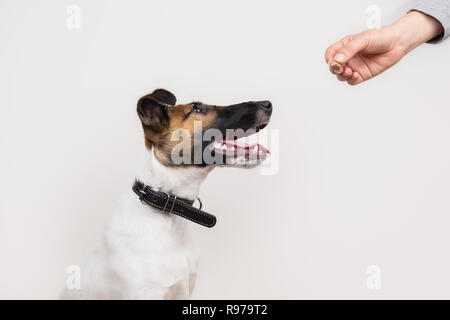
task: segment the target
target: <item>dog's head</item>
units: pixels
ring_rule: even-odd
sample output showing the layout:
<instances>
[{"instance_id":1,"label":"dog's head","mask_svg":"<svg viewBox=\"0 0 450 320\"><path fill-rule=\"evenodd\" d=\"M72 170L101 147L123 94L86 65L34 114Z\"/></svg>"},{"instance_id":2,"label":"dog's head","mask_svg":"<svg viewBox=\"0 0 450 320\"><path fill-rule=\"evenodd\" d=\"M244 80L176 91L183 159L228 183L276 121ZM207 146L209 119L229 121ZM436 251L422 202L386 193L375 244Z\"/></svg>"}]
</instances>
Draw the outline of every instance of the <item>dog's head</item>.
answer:
<instances>
[{"instance_id":1,"label":"dog's head","mask_svg":"<svg viewBox=\"0 0 450 320\"><path fill-rule=\"evenodd\" d=\"M176 105L176 97L168 91L163 89L157 89L152 93L139 99L137 106L137 111L143 126L147 149L154 149L155 155L160 162L167 166L193 166L208 167L220 165L249 168L257 165L265 159L270 152L259 144L249 144L241 142L237 139L246 137L257 132L262 129L268 124L272 111L271 101L245 102L228 106L218 106L195 102Z\"/></svg>"}]
</instances>

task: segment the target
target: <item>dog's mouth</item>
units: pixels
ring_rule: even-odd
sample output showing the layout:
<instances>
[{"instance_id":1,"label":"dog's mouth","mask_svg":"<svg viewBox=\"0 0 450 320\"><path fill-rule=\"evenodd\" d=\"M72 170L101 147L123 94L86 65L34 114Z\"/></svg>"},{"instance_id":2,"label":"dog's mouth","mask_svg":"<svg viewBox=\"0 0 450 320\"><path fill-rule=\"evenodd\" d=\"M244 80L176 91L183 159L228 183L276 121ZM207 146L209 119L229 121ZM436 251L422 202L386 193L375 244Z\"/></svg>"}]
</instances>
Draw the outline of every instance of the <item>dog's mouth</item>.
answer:
<instances>
[{"instance_id":1,"label":"dog's mouth","mask_svg":"<svg viewBox=\"0 0 450 320\"><path fill-rule=\"evenodd\" d=\"M223 165L230 166L250 168L258 165L270 155L270 151L264 146L258 143L250 143L246 141L248 137L257 133L268 125L268 122L267 122L245 131L246 132L237 133L232 137L226 137L222 140L214 141L210 146L211 150L216 154L222 155L224 159Z\"/></svg>"}]
</instances>

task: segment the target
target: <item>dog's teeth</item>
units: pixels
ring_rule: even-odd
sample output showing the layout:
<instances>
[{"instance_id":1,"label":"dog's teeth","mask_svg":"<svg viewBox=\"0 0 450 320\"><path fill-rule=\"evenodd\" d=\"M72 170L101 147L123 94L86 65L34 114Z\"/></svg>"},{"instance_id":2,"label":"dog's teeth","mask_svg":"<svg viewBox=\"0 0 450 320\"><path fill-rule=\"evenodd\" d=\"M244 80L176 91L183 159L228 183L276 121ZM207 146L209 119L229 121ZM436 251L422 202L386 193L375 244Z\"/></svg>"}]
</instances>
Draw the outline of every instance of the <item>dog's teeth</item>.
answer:
<instances>
[{"instance_id":1,"label":"dog's teeth","mask_svg":"<svg viewBox=\"0 0 450 320\"><path fill-rule=\"evenodd\" d=\"M222 146L222 150L227 150L227 146L225 144Z\"/></svg>"},{"instance_id":2,"label":"dog's teeth","mask_svg":"<svg viewBox=\"0 0 450 320\"><path fill-rule=\"evenodd\" d=\"M232 145L231 150L234 151L235 149L234 145L233 147Z\"/></svg>"},{"instance_id":3,"label":"dog's teeth","mask_svg":"<svg viewBox=\"0 0 450 320\"><path fill-rule=\"evenodd\" d=\"M259 148L258 149L258 145L255 145L253 148L253 150L257 152Z\"/></svg>"},{"instance_id":4,"label":"dog's teeth","mask_svg":"<svg viewBox=\"0 0 450 320\"><path fill-rule=\"evenodd\" d=\"M215 142L213 146L215 147L213 148L221 148L222 144L218 142Z\"/></svg>"}]
</instances>

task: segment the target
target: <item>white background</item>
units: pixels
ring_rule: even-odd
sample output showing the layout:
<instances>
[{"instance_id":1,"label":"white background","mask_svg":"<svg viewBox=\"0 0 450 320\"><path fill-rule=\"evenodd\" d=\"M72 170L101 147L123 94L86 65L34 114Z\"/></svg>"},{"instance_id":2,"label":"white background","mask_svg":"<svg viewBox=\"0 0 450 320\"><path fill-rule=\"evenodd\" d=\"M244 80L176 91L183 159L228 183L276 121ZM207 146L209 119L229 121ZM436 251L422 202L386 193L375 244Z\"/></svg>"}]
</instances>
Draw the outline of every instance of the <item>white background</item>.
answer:
<instances>
[{"instance_id":1,"label":"white background","mask_svg":"<svg viewBox=\"0 0 450 320\"><path fill-rule=\"evenodd\" d=\"M224 105L250 100L271 99L275 108L269 129L280 129L279 174L264 177L258 170L219 169L209 176L200 193L207 210L218 216L218 225L212 229L192 225L192 233L202 250L200 271L194 298L450 298L450 234L450 163L449 42L439 45L424 45L406 57L401 63L378 78L354 88L337 81L329 73L323 57L326 47L346 34L362 31L366 26L368 5L380 5L383 24L389 24L412 8L416 1L244 1L240 0L214 1L10 1L0 2L0 298L56 298L65 282L67 265L80 263L83 253L99 235L119 196L130 187L144 145L135 107L138 98L161 86L174 92L181 103L195 100ZM66 9L72 3L81 7L81 30L68 30ZM381 290L368 290L366 268L376 264L381 270Z\"/></svg>"}]
</instances>

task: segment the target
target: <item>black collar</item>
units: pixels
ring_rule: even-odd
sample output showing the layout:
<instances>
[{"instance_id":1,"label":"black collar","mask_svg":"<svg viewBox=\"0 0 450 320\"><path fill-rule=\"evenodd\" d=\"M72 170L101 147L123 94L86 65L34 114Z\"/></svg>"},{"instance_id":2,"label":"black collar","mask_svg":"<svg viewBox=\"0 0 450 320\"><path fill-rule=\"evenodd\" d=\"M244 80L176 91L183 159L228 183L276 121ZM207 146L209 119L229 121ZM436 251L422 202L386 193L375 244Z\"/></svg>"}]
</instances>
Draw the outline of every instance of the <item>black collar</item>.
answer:
<instances>
[{"instance_id":1,"label":"black collar","mask_svg":"<svg viewBox=\"0 0 450 320\"><path fill-rule=\"evenodd\" d=\"M133 191L138 195L140 200L144 203L160 210L164 213L171 214L175 214L206 227L213 227L217 221L215 216L201 210L202 205L200 201L200 208L193 207L194 201L177 197L160 191L154 187L148 186L137 180L136 180L132 188Z\"/></svg>"}]
</instances>

